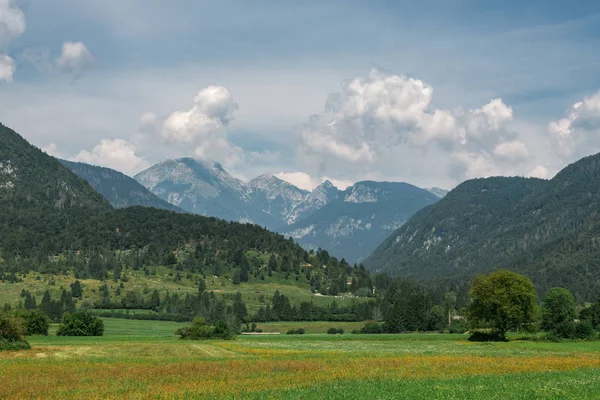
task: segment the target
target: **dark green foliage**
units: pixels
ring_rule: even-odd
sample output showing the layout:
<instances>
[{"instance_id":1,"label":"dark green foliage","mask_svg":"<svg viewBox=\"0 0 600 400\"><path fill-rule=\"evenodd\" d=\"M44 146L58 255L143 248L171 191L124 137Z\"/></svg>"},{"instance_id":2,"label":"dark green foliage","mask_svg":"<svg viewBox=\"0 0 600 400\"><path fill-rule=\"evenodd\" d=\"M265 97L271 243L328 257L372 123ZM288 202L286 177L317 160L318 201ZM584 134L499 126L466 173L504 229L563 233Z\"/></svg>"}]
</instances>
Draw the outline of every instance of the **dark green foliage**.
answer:
<instances>
[{"instance_id":1,"label":"dark green foliage","mask_svg":"<svg viewBox=\"0 0 600 400\"><path fill-rule=\"evenodd\" d=\"M97 316L87 312L78 312L73 314L68 313L64 315L62 321L59 326L57 333L58 336L102 336L104 332L104 322Z\"/></svg>"},{"instance_id":2,"label":"dark green foliage","mask_svg":"<svg viewBox=\"0 0 600 400\"><path fill-rule=\"evenodd\" d=\"M486 276L480 275L475 278L472 285L471 294L472 301L469 305L467 314L469 322L475 327L491 328L493 335L503 338L509 330L525 330L535 323L538 317L537 295L532 283L527 277L507 270L500 270Z\"/></svg>"},{"instance_id":3,"label":"dark green foliage","mask_svg":"<svg viewBox=\"0 0 600 400\"><path fill-rule=\"evenodd\" d=\"M29 336L34 335L43 335L47 336L49 327L51 322L49 317L44 313L40 310L37 309L33 310L22 310L15 312L15 315L23 320L25 330L25 334Z\"/></svg>"},{"instance_id":4,"label":"dark green foliage","mask_svg":"<svg viewBox=\"0 0 600 400\"><path fill-rule=\"evenodd\" d=\"M69 229L80 221L86 221L90 216L110 210L110 206L89 184L72 173L57 160L45 154L40 150L32 146L15 132L0 123L0 188L0 234L0 249L24 255L56 253L63 248L69 248Z\"/></svg>"},{"instance_id":5,"label":"dark green foliage","mask_svg":"<svg viewBox=\"0 0 600 400\"><path fill-rule=\"evenodd\" d=\"M9 312L0 312L0 351L5 350L22 350L31 348L25 339L26 331L24 322L22 319Z\"/></svg>"},{"instance_id":6,"label":"dark green foliage","mask_svg":"<svg viewBox=\"0 0 600 400\"><path fill-rule=\"evenodd\" d=\"M460 319L458 320L453 320L449 326L442 332L445 332L453 334L463 334L469 331L469 326L468 322L464 319Z\"/></svg>"},{"instance_id":7,"label":"dark green foliage","mask_svg":"<svg viewBox=\"0 0 600 400\"><path fill-rule=\"evenodd\" d=\"M565 323L572 324L575 318L575 302L571 293L567 289L561 288L551 288L548 292L542 304L541 310L542 316L542 323L541 328L545 331L553 331L558 326Z\"/></svg>"},{"instance_id":8,"label":"dark green foliage","mask_svg":"<svg viewBox=\"0 0 600 400\"><path fill-rule=\"evenodd\" d=\"M553 340L569 339L584 340L590 340L596 338L596 332L590 320L584 320L580 322L568 321L564 321L554 326L549 332L549 338Z\"/></svg>"},{"instance_id":9,"label":"dark green foliage","mask_svg":"<svg viewBox=\"0 0 600 400\"><path fill-rule=\"evenodd\" d=\"M477 273L487 272L500 268L508 268L531 278L540 293L546 293L550 288L558 286L568 288L578 301L596 301L600 294L600 286L597 279L600 269L598 258L600 246L596 239L600 233L600 159L600 155L593 155L566 167L551 180L516 178L497 178L477 179L464 182L437 203L419 212L385 241L365 263L373 271L384 271L429 282L455 282L467 280Z\"/></svg>"},{"instance_id":10,"label":"dark green foliage","mask_svg":"<svg viewBox=\"0 0 600 400\"><path fill-rule=\"evenodd\" d=\"M305 334L305 329L303 328L299 328L297 329L291 329L286 332L286 334L291 335L301 335Z\"/></svg>"},{"instance_id":11,"label":"dark green foliage","mask_svg":"<svg viewBox=\"0 0 600 400\"><path fill-rule=\"evenodd\" d=\"M183 339L188 340L204 340L215 339L230 340L235 338L235 333L228 325L222 322L219 322L214 326L207 325L206 321L202 318L195 318L192 322L192 326L181 328L175 333Z\"/></svg>"},{"instance_id":12,"label":"dark green foliage","mask_svg":"<svg viewBox=\"0 0 600 400\"><path fill-rule=\"evenodd\" d=\"M52 300L52 299L48 290L44 293L40 306L41 311L49 317L52 321L57 322L61 321L62 318L65 313L75 313L75 304L71 295L71 293L63 289L61 293L61 298L58 300Z\"/></svg>"},{"instance_id":13,"label":"dark green foliage","mask_svg":"<svg viewBox=\"0 0 600 400\"><path fill-rule=\"evenodd\" d=\"M77 280L70 284L72 297L77 298L82 298L83 293L83 289L79 280Z\"/></svg>"},{"instance_id":14,"label":"dark green foliage","mask_svg":"<svg viewBox=\"0 0 600 400\"><path fill-rule=\"evenodd\" d=\"M476 342L500 342L507 341L506 337L497 331L492 331L476 330L471 333L468 339L469 341Z\"/></svg>"},{"instance_id":15,"label":"dark green foliage","mask_svg":"<svg viewBox=\"0 0 600 400\"><path fill-rule=\"evenodd\" d=\"M339 334L343 334L344 332L344 330L340 328L329 328L327 331L328 334L334 334L332 335Z\"/></svg>"},{"instance_id":16,"label":"dark green foliage","mask_svg":"<svg viewBox=\"0 0 600 400\"><path fill-rule=\"evenodd\" d=\"M382 325L375 321L369 321L367 322L366 322L362 329L361 328L360 333L365 334L380 334L384 332Z\"/></svg>"}]
</instances>

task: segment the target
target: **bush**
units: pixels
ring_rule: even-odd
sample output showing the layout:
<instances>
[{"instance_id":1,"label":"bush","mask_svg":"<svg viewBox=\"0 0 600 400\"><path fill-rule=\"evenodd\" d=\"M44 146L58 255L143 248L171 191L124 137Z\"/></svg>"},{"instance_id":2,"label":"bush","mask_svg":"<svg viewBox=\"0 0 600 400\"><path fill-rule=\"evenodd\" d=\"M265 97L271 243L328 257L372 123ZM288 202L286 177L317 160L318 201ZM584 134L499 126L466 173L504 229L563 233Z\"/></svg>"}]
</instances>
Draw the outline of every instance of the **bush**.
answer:
<instances>
[{"instance_id":1,"label":"bush","mask_svg":"<svg viewBox=\"0 0 600 400\"><path fill-rule=\"evenodd\" d=\"M45 313L37 309L32 310L24 311L18 311L15 315L23 319L24 323L25 330L27 335L43 335L47 336L50 323L50 319Z\"/></svg>"},{"instance_id":2,"label":"bush","mask_svg":"<svg viewBox=\"0 0 600 400\"><path fill-rule=\"evenodd\" d=\"M342 328L338 328L338 329L337 333L340 334L344 334L344 330Z\"/></svg>"},{"instance_id":3,"label":"bush","mask_svg":"<svg viewBox=\"0 0 600 400\"><path fill-rule=\"evenodd\" d=\"M574 338L579 339L594 339L596 336L596 332L591 321L587 320L578 322L575 327Z\"/></svg>"},{"instance_id":4,"label":"bush","mask_svg":"<svg viewBox=\"0 0 600 400\"><path fill-rule=\"evenodd\" d=\"M192 322L192 326L181 328L176 331L177 335L186 340L198 340L221 339L227 340L232 339L236 336L227 324L222 323L218 323L214 326L208 326L203 318L195 318Z\"/></svg>"},{"instance_id":5,"label":"bush","mask_svg":"<svg viewBox=\"0 0 600 400\"><path fill-rule=\"evenodd\" d=\"M104 325L102 320L96 316L87 312L78 312L73 314L68 313L63 316L63 320L59 326L57 333L58 336L102 336L104 332Z\"/></svg>"},{"instance_id":6,"label":"bush","mask_svg":"<svg viewBox=\"0 0 600 400\"><path fill-rule=\"evenodd\" d=\"M300 328L296 329L291 329L287 331L288 336L289 335L296 334L301 335L305 333L305 329L303 328Z\"/></svg>"},{"instance_id":7,"label":"bush","mask_svg":"<svg viewBox=\"0 0 600 400\"><path fill-rule=\"evenodd\" d=\"M9 341L2 339L0 339L0 351L6 351L27 350L31 348L31 347L27 341Z\"/></svg>"},{"instance_id":8,"label":"bush","mask_svg":"<svg viewBox=\"0 0 600 400\"><path fill-rule=\"evenodd\" d=\"M8 313L0 313L0 350L21 350L31 348L25 340L25 335L26 331L24 321L20 318Z\"/></svg>"},{"instance_id":9,"label":"bush","mask_svg":"<svg viewBox=\"0 0 600 400\"><path fill-rule=\"evenodd\" d=\"M334 335L338 333L338 329L336 328L329 328L327 331L328 334L332 334Z\"/></svg>"},{"instance_id":10,"label":"bush","mask_svg":"<svg viewBox=\"0 0 600 400\"><path fill-rule=\"evenodd\" d=\"M588 320L584 320L577 323L573 321L566 321L556 325L550 332L548 338L550 340L558 341L562 339L572 339L587 340L594 339L596 335L592 322Z\"/></svg>"},{"instance_id":11,"label":"bush","mask_svg":"<svg viewBox=\"0 0 600 400\"><path fill-rule=\"evenodd\" d=\"M469 327L467 321L463 319L458 319L460 320L453 320L451 323L444 331L445 332L453 334L462 334L466 333L469 329Z\"/></svg>"},{"instance_id":12,"label":"bush","mask_svg":"<svg viewBox=\"0 0 600 400\"><path fill-rule=\"evenodd\" d=\"M477 330L472 332L468 340L474 342L491 342L508 341L501 333L495 331L489 330Z\"/></svg>"},{"instance_id":13,"label":"bush","mask_svg":"<svg viewBox=\"0 0 600 400\"><path fill-rule=\"evenodd\" d=\"M379 323L375 321L369 321L368 323L367 321L361 330L360 333L365 334L379 334L383 333L383 329Z\"/></svg>"}]
</instances>

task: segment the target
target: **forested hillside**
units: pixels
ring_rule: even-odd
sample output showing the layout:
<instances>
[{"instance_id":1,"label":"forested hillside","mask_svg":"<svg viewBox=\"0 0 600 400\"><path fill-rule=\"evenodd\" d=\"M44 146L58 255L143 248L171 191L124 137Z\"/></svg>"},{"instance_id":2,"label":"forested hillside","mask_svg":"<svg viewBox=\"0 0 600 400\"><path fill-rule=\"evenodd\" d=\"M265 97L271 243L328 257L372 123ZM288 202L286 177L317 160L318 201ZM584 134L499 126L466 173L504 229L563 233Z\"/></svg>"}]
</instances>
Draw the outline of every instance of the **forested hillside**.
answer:
<instances>
[{"instance_id":1,"label":"forested hillside","mask_svg":"<svg viewBox=\"0 0 600 400\"><path fill-rule=\"evenodd\" d=\"M492 178L471 180L460 185L436 204L421 211L383 243L365 263L373 271L386 271L431 282L468 279L478 273L504 267L524 273L531 277L541 294L554 285L568 287L581 299L595 299L600 292L600 244L598 240L600 231L600 154L581 160L567 167L549 181L523 178Z\"/></svg>"},{"instance_id":2,"label":"forested hillside","mask_svg":"<svg viewBox=\"0 0 600 400\"><path fill-rule=\"evenodd\" d=\"M72 162L64 160L59 161L81 178L85 180L111 204L114 208L122 208L132 206L139 206L152 207L179 212L183 212L183 210L159 198L148 190L134 179L120 172L111 169L78 162Z\"/></svg>"},{"instance_id":3,"label":"forested hillside","mask_svg":"<svg viewBox=\"0 0 600 400\"><path fill-rule=\"evenodd\" d=\"M354 279L353 291L363 287L368 291L371 287L370 278L359 268L337 260L324 251L309 253L291 240L256 225L230 222L214 218L143 207L131 207L115 210L86 182L78 177L59 162L28 143L12 130L2 127L0 134L0 273L24 273L31 272L73 273L79 277L104 279L116 269L180 265L180 272L221 275L222 271L230 271L241 282L247 282L250 274L267 281L273 272L281 272L288 279L297 279L301 273L314 290L334 294L349 291L348 283ZM247 259L249 252L257 254L261 262L249 263ZM192 248L191 252L182 250Z\"/></svg>"},{"instance_id":4,"label":"forested hillside","mask_svg":"<svg viewBox=\"0 0 600 400\"><path fill-rule=\"evenodd\" d=\"M33 146L12 130L0 124L0 250L18 253L50 252L68 244L68 239L64 236L65 232L91 215L96 215L109 211L111 207L89 184L75 175L54 158L47 155L37 148Z\"/></svg>"}]
</instances>

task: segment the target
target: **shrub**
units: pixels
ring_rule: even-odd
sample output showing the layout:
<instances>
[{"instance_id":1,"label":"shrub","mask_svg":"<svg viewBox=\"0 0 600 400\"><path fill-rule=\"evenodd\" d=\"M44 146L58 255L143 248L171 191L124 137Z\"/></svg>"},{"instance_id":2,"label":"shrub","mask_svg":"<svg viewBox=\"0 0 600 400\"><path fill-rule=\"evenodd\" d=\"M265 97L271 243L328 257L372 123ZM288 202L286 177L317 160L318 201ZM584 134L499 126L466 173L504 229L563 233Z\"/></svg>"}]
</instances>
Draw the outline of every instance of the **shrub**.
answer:
<instances>
[{"instance_id":1,"label":"shrub","mask_svg":"<svg viewBox=\"0 0 600 400\"><path fill-rule=\"evenodd\" d=\"M463 334L467 332L469 329L468 323L467 321L463 319L458 319L460 320L453 320L449 326L445 329L443 333L459 334Z\"/></svg>"},{"instance_id":2,"label":"shrub","mask_svg":"<svg viewBox=\"0 0 600 400\"><path fill-rule=\"evenodd\" d=\"M340 334L344 334L344 330L342 328L338 328L337 333Z\"/></svg>"},{"instance_id":3,"label":"shrub","mask_svg":"<svg viewBox=\"0 0 600 400\"><path fill-rule=\"evenodd\" d=\"M21 311L16 312L15 316L22 318L24 322L25 331L27 335L43 335L47 336L50 323L50 319L45 313L38 309L33 310Z\"/></svg>"},{"instance_id":4,"label":"shrub","mask_svg":"<svg viewBox=\"0 0 600 400\"><path fill-rule=\"evenodd\" d=\"M338 333L338 332L337 328L329 328L327 331L328 334L332 334L334 335Z\"/></svg>"},{"instance_id":5,"label":"shrub","mask_svg":"<svg viewBox=\"0 0 600 400\"><path fill-rule=\"evenodd\" d=\"M367 321L363 327L360 332L363 334L379 334L383 333L383 329L379 323L375 321Z\"/></svg>"},{"instance_id":6,"label":"shrub","mask_svg":"<svg viewBox=\"0 0 600 400\"><path fill-rule=\"evenodd\" d=\"M8 313L0 313L0 350L17 350L28 349L30 348L29 344L25 341L25 335L26 331L24 321L20 318Z\"/></svg>"},{"instance_id":7,"label":"shrub","mask_svg":"<svg viewBox=\"0 0 600 400\"><path fill-rule=\"evenodd\" d=\"M104 332L104 325L102 320L96 316L87 312L78 312L73 314L68 313L63 316L63 320L59 326L57 333L58 336L102 336Z\"/></svg>"},{"instance_id":8,"label":"shrub","mask_svg":"<svg viewBox=\"0 0 600 400\"><path fill-rule=\"evenodd\" d=\"M584 320L579 322L580 323L575 324L574 338L579 339L593 339L597 336L594 328L592 322L588 320Z\"/></svg>"},{"instance_id":9,"label":"shrub","mask_svg":"<svg viewBox=\"0 0 600 400\"><path fill-rule=\"evenodd\" d=\"M471 334L468 340L474 342L492 342L507 341L504 335L499 332L491 330L474 330Z\"/></svg>"},{"instance_id":10,"label":"shrub","mask_svg":"<svg viewBox=\"0 0 600 400\"><path fill-rule=\"evenodd\" d=\"M214 326L208 326L203 318L195 318L192 322L191 326L178 329L175 333L183 339L188 340L198 340L221 339L227 340L232 339L236 336L235 335L228 325L223 323L218 323Z\"/></svg>"},{"instance_id":11,"label":"shrub","mask_svg":"<svg viewBox=\"0 0 600 400\"><path fill-rule=\"evenodd\" d=\"M296 334L301 335L305 333L305 329L303 328L300 328L296 329L291 329L287 331L288 336L289 335Z\"/></svg>"},{"instance_id":12,"label":"shrub","mask_svg":"<svg viewBox=\"0 0 600 400\"><path fill-rule=\"evenodd\" d=\"M359 334L362 332L359 330L355 329L351 331L351 334Z\"/></svg>"}]
</instances>

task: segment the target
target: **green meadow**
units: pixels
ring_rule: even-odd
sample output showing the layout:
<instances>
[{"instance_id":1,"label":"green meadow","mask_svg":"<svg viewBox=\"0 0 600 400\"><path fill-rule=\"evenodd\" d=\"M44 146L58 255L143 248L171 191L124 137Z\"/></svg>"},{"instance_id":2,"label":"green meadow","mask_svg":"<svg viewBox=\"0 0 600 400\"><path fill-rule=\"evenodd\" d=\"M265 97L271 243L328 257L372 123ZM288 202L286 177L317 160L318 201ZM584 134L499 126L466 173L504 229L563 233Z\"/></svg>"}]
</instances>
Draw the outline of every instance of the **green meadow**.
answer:
<instances>
[{"instance_id":1,"label":"green meadow","mask_svg":"<svg viewBox=\"0 0 600 400\"><path fill-rule=\"evenodd\" d=\"M242 335L231 341L182 341L173 333L184 324L170 322L105 319L105 335L101 337L56 337L54 326L49 336L29 337L32 350L0 353L0 398L54 398L58 399L119 398L212 399L216 398L283 399L393 399L398 398L433 399L596 399L600 392L600 346L593 342L571 342L555 343L512 340L506 343L470 343L465 335L421 334L377 335L356 335L347 333L355 327L348 323L271 323L257 325L266 332L281 331L281 335L250 336ZM346 334L329 335L324 332L330 327L343 328ZM286 330L300 328L306 329L306 335L285 335Z\"/></svg>"}]
</instances>

